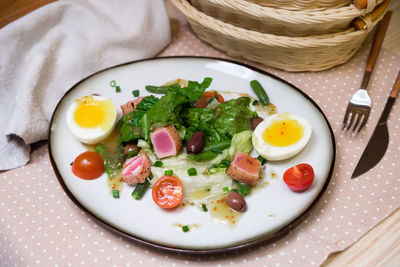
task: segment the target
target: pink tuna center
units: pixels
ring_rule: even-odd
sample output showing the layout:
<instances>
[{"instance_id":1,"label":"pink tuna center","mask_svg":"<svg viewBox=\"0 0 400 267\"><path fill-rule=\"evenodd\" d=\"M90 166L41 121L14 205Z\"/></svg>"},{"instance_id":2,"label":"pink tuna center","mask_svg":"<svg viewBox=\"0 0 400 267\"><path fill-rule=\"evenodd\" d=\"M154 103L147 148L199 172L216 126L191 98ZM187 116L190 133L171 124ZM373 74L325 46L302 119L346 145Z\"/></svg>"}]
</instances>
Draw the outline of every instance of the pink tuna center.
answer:
<instances>
[{"instance_id":1,"label":"pink tuna center","mask_svg":"<svg viewBox=\"0 0 400 267\"><path fill-rule=\"evenodd\" d=\"M140 157L135 158L129 162L127 167L124 169L124 173L126 174L133 173L136 169L142 165L143 161L143 156L138 156Z\"/></svg>"},{"instance_id":2,"label":"pink tuna center","mask_svg":"<svg viewBox=\"0 0 400 267\"><path fill-rule=\"evenodd\" d=\"M152 141L155 148L157 152L163 155L168 154L174 153L174 145L169 135L166 131L161 131L153 135Z\"/></svg>"},{"instance_id":3,"label":"pink tuna center","mask_svg":"<svg viewBox=\"0 0 400 267\"><path fill-rule=\"evenodd\" d=\"M245 156L242 156L234 160L235 164L238 168L250 173L253 173L257 171L257 167L251 159Z\"/></svg>"}]
</instances>

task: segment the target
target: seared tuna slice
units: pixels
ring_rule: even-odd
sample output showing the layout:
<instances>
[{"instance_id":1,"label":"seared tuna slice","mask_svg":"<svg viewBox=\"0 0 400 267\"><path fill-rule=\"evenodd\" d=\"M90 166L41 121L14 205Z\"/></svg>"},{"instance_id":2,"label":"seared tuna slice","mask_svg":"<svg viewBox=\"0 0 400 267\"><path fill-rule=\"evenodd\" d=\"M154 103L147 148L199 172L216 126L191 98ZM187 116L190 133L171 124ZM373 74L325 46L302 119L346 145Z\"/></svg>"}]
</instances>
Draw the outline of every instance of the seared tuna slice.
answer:
<instances>
[{"instance_id":1,"label":"seared tuna slice","mask_svg":"<svg viewBox=\"0 0 400 267\"><path fill-rule=\"evenodd\" d=\"M150 136L156 156L159 158L165 158L165 157L178 155L182 149L182 142L177 131L175 127L171 124L163 127L154 129Z\"/></svg>"},{"instance_id":2,"label":"seared tuna slice","mask_svg":"<svg viewBox=\"0 0 400 267\"><path fill-rule=\"evenodd\" d=\"M234 179L247 184L247 185L252 186L256 185L258 180L261 166L261 162L257 159L252 157L248 154L240 153L242 152L237 152L233 160L229 166L226 171L227 174Z\"/></svg>"},{"instance_id":3,"label":"seared tuna slice","mask_svg":"<svg viewBox=\"0 0 400 267\"><path fill-rule=\"evenodd\" d=\"M122 111L123 115L125 115L131 112L136 109L136 107L141 101L143 97L139 97L137 98L129 101L123 105L120 106Z\"/></svg>"},{"instance_id":4,"label":"seared tuna slice","mask_svg":"<svg viewBox=\"0 0 400 267\"><path fill-rule=\"evenodd\" d=\"M150 160L147 155L148 154L143 153L136 156L125 161L121 175L121 177L123 181L130 185L133 185L139 183L143 183L148 176L150 175L151 169L151 164Z\"/></svg>"}]
</instances>

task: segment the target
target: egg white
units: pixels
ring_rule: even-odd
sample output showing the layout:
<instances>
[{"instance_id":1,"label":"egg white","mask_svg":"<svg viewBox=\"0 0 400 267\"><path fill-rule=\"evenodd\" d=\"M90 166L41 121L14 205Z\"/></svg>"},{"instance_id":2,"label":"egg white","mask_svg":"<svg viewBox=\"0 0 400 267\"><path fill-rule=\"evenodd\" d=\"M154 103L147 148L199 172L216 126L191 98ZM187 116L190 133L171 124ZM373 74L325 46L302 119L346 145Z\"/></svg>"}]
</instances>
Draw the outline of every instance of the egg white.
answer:
<instances>
[{"instance_id":1,"label":"egg white","mask_svg":"<svg viewBox=\"0 0 400 267\"><path fill-rule=\"evenodd\" d=\"M109 103L112 107L111 111L104 116L111 118L111 123L106 127L100 125L95 128L86 128L82 127L75 122L74 117L74 112L78 106L78 102L74 101L70 106L67 112L66 116L67 124L72 134L81 142L85 144L92 145L97 144L106 139L112 132L116 124L117 118L117 111L115 105L112 100L108 98L103 96L93 95L93 99L96 101L109 101Z\"/></svg>"},{"instance_id":2,"label":"egg white","mask_svg":"<svg viewBox=\"0 0 400 267\"><path fill-rule=\"evenodd\" d=\"M309 140L311 136L312 132L312 128L310 123L304 118L298 115L290 113L278 113L264 119L256 128L253 134L252 138L252 142L255 150L263 157L268 160L274 161L275 160L281 160L289 158L297 154L305 147ZM290 119L297 120L303 129L303 135L301 139L297 142L291 145L287 146L274 146L265 142L262 136L264 131L276 121L282 119Z\"/></svg>"}]
</instances>

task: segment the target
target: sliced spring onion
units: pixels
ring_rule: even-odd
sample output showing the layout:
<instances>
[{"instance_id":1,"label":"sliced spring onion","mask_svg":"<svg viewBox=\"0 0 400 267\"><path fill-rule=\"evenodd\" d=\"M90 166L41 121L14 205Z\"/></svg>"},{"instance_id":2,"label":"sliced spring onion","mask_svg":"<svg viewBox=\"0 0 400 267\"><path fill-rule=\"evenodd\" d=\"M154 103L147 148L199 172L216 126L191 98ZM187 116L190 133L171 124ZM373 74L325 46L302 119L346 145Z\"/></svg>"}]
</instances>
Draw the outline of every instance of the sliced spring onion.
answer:
<instances>
[{"instance_id":1,"label":"sliced spring onion","mask_svg":"<svg viewBox=\"0 0 400 267\"><path fill-rule=\"evenodd\" d=\"M113 80L111 81L110 82L110 86L112 87L116 87L116 82L117 81Z\"/></svg>"},{"instance_id":2,"label":"sliced spring onion","mask_svg":"<svg viewBox=\"0 0 400 267\"><path fill-rule=\"evenodd\" d=\"M116 91L117 92L121 92L121 88L118 86L115 87Z\"/></svg>"},{"instance_id":3,"label":"sliced spring onion","mask_svg":"<svg viewBox=\"0 0 400 267\"><path fill-rule=\"evenodd\" d=\"M118 199L119 197L119 191L115 189L113 190L112 191L113 198Z\"/></svg>"},{"instance_id":4,"label":"sliced spring onion","mask_svg":"<svg viewBox=\"0 0 400 267\"><path fill-rule=\"evenodd\" d=\"M185 225L186 226L182 226L182 231L184 232L188 232L189 230L189 226Z\"/></svg>"},{"instance_id":5,"label":"sliced spring onion","mask_svg":"<svg viewBox=\"0 0 400 267\"><path fill-rule=\"evenodd\" d=\"M169 175L173 175L173 170L166 170L164 173L164 175L168 176Z\"/></svg>"},{"instance_id":6,"label":"sliced spring onion","mask_svg":"<svg viewBox=\"0 0 400 267\"><path fill-rule=\"evenodd\" d=\"M188 175L191 176L196 176L197 175L197 171L196 168L191 168L187 170Z\"/></svg>"},{"instance_id":7,"label":"sliced spring onion","mask_svg":"<svg viewBox=\"0 0 400 267\"><path fill-rule=\"evenodd\" d=\"M206 204L203 203L202 206L203 211L206 212L208 211L208 209L206 205Z\"/></svg>"},{"instance_id":8,"label":"sliced spring onion","mask_svg":"<svg viewBox=\"0 0 400 267\"><path fill-rule=\"evenodd\" d=\"M162 167L163 166L163 162L161 161L158 161L154 162L153 166L158 167Z\"/></svg>"},{"instance_id":9,"label":"sliced spring onion","mask_svg":"<svg viewBox=\"0 0 400 267\"><path fill-rule=\"evenodd\" d=\"M140 92L139 90L133 90L132 93L134 97L138 97Z\"/></svg>"},{"instance_id":10,"label":"sliced spring onion","mask_svg":"<svg viewBox=\"0 0 400 267\"><path fill-rule=\"evenodd\" d=\"M253 106L257 105L259 101L258 100L254 100L252 103Z\"/></svg>"},{"instance_id":11,"label":"sliced spring onion","mask_svg":"<svg viewBox=\"0 0 400 267\"><path fill-rule=\"evenodd\" d=\"M221 189L225 192L229 192L229 187L224 187Z\"/></svg>"},{"instance_id":12,"label":"sliced spring onion","mask_svg":"<svg viewBox=\"0 0 400 267\"><path fill-rule=\"evenodd\" d=\"M262 165L266 164L267 160L261 156L258 156L257 159L261 162L261 166Z\"/></svg>"}]
</instances>

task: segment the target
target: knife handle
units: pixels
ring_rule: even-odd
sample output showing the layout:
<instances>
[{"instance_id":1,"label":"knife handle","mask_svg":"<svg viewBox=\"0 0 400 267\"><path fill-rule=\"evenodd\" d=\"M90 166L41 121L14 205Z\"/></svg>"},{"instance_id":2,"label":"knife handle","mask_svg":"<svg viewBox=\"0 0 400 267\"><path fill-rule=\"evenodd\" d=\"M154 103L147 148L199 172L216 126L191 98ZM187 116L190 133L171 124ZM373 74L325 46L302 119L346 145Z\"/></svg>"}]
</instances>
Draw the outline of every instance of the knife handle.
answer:
<instances>
[{"instance_id":1,"label":"knife handle","mask_svg":"<svg viewBox=\"0 0 400 267\"><path fill-rule=\"evenodd\" d=\"M392 12L388 11L383 18L379 23L377 31L374 38L373 45L370 52L365 71L371 72L374 66L379 52L381 47L391 18Z\"/></svg>"},{"instance_id":2,"label":"knife handle","mask_svg":"<svg viewBox=\"0 0 400 267\"><path fill-rule=\"evenodd\" d=\"M397 78L390 93L390 97L394 98L398 98L397 97L400 91L400 71L397 76Z\"/></svg>"}]
</instances>

